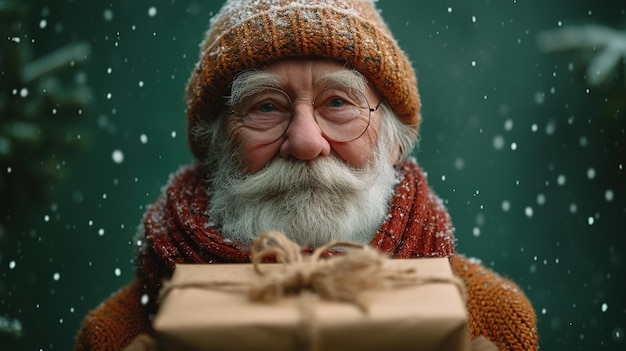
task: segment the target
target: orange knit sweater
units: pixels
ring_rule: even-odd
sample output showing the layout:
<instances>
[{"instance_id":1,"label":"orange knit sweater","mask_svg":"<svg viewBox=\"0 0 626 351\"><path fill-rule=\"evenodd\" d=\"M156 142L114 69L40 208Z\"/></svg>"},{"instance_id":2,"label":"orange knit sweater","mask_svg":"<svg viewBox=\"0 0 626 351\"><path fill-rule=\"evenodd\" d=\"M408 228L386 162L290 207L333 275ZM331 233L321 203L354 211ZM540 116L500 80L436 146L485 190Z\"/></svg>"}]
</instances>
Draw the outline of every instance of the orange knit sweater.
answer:
<instances>
[{"instance_id":1,"label":"orange knit sweater","mask_svg":"<svg viewBox=\"0 0 626 351\"><path fill-rule=\"evenodd\" d=\"M75 344L75 351L121 351L139 334L151 334L150 316L158 307L158 292L162 280L170 276L176 263L249 262L247 249L241 245L225 240L211 222L205 210L208 206L205 178L194 165L183 169L171 179L162 197L149 208L144 218L144 228L138 240L144 244L138 249L136 262L137 278L104 302L86 317ZM401 170L401 180L391 204L389 216L369 244L391 254L392 258L448 257L456 274L462 278L467 287L470 337L485 336L502 350L533 351L538 349L535 313L528 299L516 284L498 275L478 262L454 253L453 229L445 207L427 185L425 177L415 162L407 160ZM144 305L140 302L146 293L149 297L149 303Z\"/></svg>"}]
</instances>

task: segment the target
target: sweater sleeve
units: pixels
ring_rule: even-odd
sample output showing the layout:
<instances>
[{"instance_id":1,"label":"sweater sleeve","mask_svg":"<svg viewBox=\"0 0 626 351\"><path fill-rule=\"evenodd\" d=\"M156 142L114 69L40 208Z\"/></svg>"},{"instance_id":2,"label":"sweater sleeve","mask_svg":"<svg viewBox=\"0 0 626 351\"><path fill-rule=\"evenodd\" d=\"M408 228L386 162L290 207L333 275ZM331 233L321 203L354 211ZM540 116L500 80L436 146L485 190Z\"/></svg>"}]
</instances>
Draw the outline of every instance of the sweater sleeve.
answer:
<instances>
[{"instance_id":1,"label":"sweater sleeve","mask_svg":"<svg viewBox=\"0 0 626 351\"><path fill-rule=\"evenodd\" d=\"M74 347L74 351L122 351L138 334L150 333L151 329L147 313L141 302L141 293L139 285L136 280L122 288L92 311L86 316L78 333Z\"/></svg>"},{"instance_id":2,"label":"sweater sleeve","mask_svg":"<svg viewBox=\"0 0 626 351\"><path fill-rule=\"evenodd\" d=\"M500 276L477 261L458 254L453 257L451 262L453 271L465 282L467 290L467 306L469 314L469 334L472 339L482 335L496 344L501 351L511 350L518 351L538 351L538 337L535 312L530 302L522 291L515 283Z\"/></svg>"}]
</instances>

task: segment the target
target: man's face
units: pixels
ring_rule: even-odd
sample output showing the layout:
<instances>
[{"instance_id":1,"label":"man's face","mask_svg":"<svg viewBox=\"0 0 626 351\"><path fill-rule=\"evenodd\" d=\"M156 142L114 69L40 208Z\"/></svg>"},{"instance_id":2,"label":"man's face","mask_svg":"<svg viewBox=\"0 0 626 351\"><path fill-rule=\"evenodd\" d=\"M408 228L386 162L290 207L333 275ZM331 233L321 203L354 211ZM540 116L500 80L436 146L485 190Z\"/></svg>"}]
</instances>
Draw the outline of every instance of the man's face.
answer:
<instances>
[{"instance_id":1,"label":"man's face","mask_svg":"<svg viewBox=\"0 0 626 351\"><path fill-rule=\"evenodd\" d=\"M318 246L333 240L345 240L365 243L371 239L385 219L397 180L397 173L388 155L390 150L397 148L389 133L381 133L388 124L381 125L381 111L373 110L381 100L367 85L362 76L336 63L319 60L289 60L275 63L262 72L252 71L235 78L228 101L227 135L233 142L225 142L226 149L216 154L211 180L211 216L227 239L249 244L257 235L269 230L281 231L298 244ZM351 139L340 143L336 139ZM330 88L331 94L324 94Z\"/></svg>"},{"instance_id":2,"label":"man's face","mask_svg":"<svg viewBox=\"0 0 626 351\"><path fill-rule=\"evenodd\" d=\"M275 141L265 144L255 144L239 138L239 153L245 173L253 173L259 171L275 158L292 159L307 161L332 155L340 159L352 167L361 168L372 159L377 140L377 133L380 122L380 111L373 111L367 128L364 134L356 139L349 142L338 142L327 136L322 130L316 121L312 102L325 89L338 85L342 85L346 82L333 80L333 74L340 71L356 74L336 62L324 60L304 59L280 60L266 67L266 72L275 76L276 88L284 91L292 102L293 117L285 132ZM363 92L370 106L375 107L382 98L365 84L356 88ZM231 136L237 138L237 131L230 125Z\"/></svg>"}]
</instances>

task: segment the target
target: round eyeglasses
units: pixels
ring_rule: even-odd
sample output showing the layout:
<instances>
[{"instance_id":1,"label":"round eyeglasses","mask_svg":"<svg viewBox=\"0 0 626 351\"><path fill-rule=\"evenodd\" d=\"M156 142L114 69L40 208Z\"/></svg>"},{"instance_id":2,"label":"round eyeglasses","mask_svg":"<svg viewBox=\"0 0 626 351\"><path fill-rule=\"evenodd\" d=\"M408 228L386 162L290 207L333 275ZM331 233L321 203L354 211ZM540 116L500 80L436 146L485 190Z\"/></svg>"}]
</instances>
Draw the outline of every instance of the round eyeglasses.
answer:
<instances>
[{"instance_id":1,"label":"round eyeglasses","mask_svg":"<svg viewBox=\"0 0 626 351\"><path fill-rule=\"evenodd\" d=\"M234 116L233 122L242 138L249 142L257 144L269 144L279 139L286 131L294 115L294 109L292 101L283 90L268 87L260 91L245 97L235 106L231 106L228 113ZM372 109L364 93L356 89L347 87L333 87L322 91L311 101L315 120L326 137L337 142L350 142L356 140L364 134L370 124L371 114L378 109L382 101Z\"/></svg>"}]
</instances>

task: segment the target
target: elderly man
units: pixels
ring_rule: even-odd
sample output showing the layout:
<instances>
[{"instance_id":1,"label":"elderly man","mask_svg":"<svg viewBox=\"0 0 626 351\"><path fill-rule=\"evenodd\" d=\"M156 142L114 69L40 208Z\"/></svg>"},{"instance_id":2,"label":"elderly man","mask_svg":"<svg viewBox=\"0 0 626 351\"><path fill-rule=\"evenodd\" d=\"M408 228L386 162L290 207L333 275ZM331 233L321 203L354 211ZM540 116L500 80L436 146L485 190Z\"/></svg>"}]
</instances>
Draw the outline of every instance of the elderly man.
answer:
<instances>
[{"instance_id":1,"label":"elderly man","mask_svg":"<svg viewBox=\"0 0 626 351\"><path fill-rule=\"evenodd\" d=\"M453 269L467 284L470 338L490 341L502 350L537 350L537 337L535 312L521 290L479 263L454 253L454 230L445 207L428 186L421 169L410 156L418 133L420 104L414 71L370 0L229 0L212 20L198 62L187 87L188 140L197 161L172 175L162 195L147 211L137 237L136 278L86 317L74 350L122 350L134 341L131 349L150 344L151 320L159 305L158 293L163 279L171 276L176 263L249 262L249 245L259 233L277 229L302 246L316 247L335 239L369 244L391 254L393 258L449 257Z\"/></svg>"}]
</instances>

